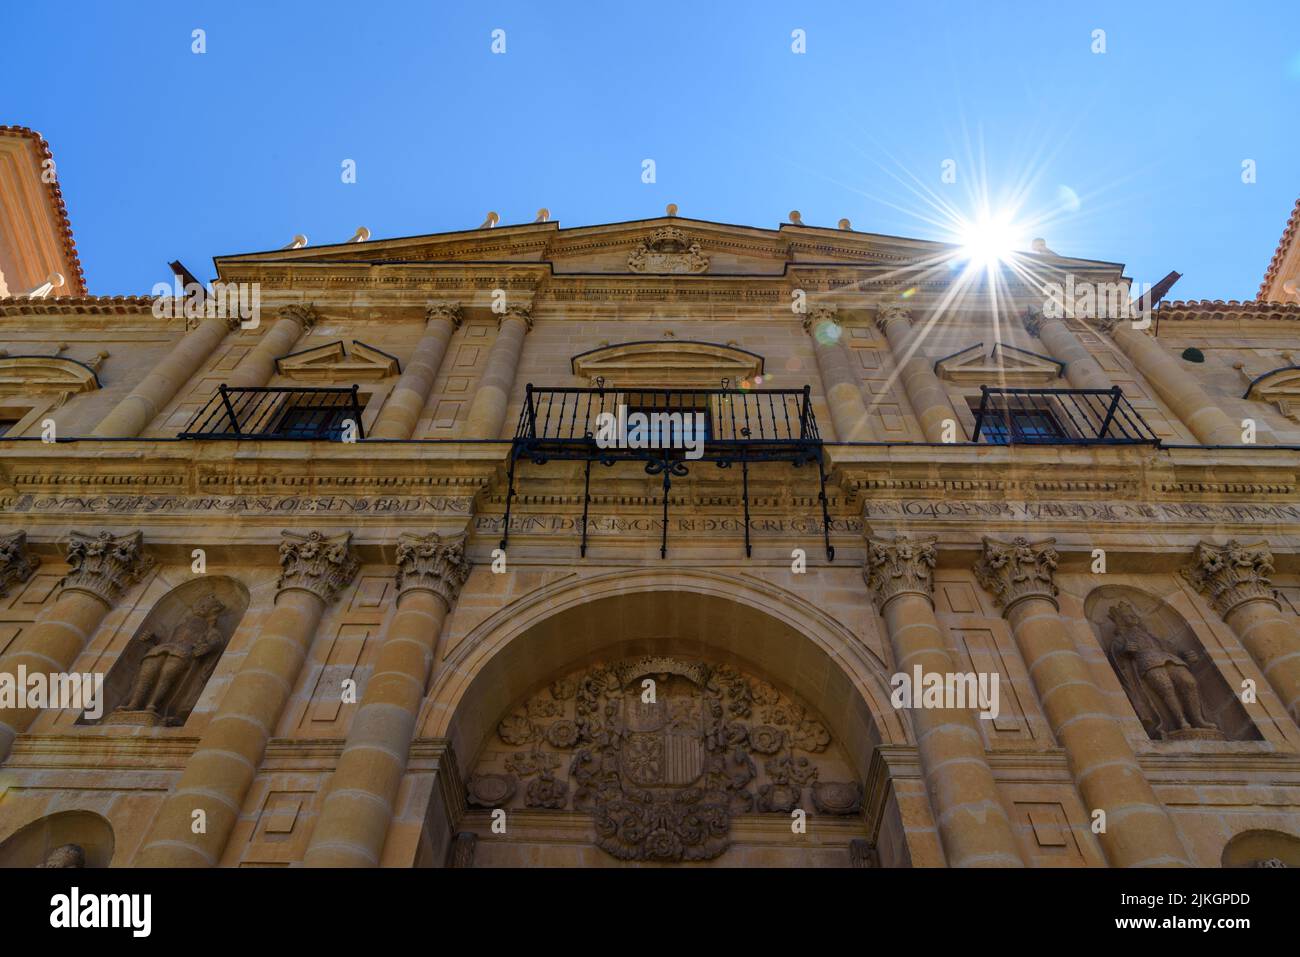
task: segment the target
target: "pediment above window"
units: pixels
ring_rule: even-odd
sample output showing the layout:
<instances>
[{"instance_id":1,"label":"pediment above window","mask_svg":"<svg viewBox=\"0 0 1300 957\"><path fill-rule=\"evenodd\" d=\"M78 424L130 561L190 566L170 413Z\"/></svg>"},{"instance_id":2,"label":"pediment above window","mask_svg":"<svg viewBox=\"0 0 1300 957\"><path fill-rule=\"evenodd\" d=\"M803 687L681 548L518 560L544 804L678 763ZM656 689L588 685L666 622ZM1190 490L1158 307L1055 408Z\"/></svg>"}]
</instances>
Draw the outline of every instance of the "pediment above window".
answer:
<instances>
[{"instance_id":1,"label":"pediment above window","mask_svg":"<svg viewBox=\"0 0 1300 957\"><path fill-rule=\"evenodd\" d=\"M1300 366L1288 365L1270 371L1253 379L1250 383L1243 397L1247 399L1272 402L1283 415L1300 422Z\"/></svg>"},{"instance_id":2,"label":"pediment above window","mask_svg":"<svg viewBox=\"0 0 1300 957\"><path fill-rule=\"evenodd\" d=\"M1016 385L1046 385L1061 377L1064 370L1064 364L1049 357L1001 343L996 344L986 354L985 345L981 342L937 361L934 367L936 374L942 379L963 385L993 385L1005 382Z\"/></svg>"},{"instance_id":3,"label":"pediment above window","mask_svg":"<svg viewBox=\"0 0 1300 957\"><path fill-rule=\"evenodd\" d=\"M719 388L725 378L732 388L763 374L764 361L762 356L731 346L695 341L666 339L634 342L606 346L574 356L571 363L573 373L588 380L593 386L600 377L606 387L677 388Z\"/></svg>"},{"instance_id":4,"label":"pediment above window","mask_svg":"<svg viewBox=\"0 0 1300 957\"><path fill-rule=\"evenodd\" d=\"M381 380L400 373L400 364L396 358L362 342L353 340L349 348L340 340L307 349L281 357L276 362L277 371L281 376L295 381L348 383Z\"/></svg>"},{"instance_id":5,"label":"pediment above window","mask_svg":"<svg viewBox=\"0 0 1300 957\"><path fill-rule=\"evenodd\" d=\"M64 396L97 390L100 386L95 368L79 361L58 356L24 355L0 356L0 395L9 396L46 395L55 394Z\"/></svg>"}]
</instances>

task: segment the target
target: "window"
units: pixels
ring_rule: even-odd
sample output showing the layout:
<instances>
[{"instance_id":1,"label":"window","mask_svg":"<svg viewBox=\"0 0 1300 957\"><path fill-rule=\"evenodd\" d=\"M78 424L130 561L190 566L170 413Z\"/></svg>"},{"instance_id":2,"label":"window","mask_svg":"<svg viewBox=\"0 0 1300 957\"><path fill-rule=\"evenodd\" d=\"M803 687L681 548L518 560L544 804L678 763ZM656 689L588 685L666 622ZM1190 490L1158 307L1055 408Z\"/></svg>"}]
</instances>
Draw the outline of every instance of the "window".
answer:
<instances>
[{"instance_id":1,"label":"window","mask_svg":"<svg viewBox=\"0 0 1300 957\"><path fill-rule=\"evenodd\" d=\"M8 417L0 418L0 437L8 435L18 424L21 419Z\"/></svg>"},{"instance_id":2,"label":"window","mask_svg":"<svg viewBox=\"0 0 1300 957\"><path fill-rule=\"evenodd\" d=\"M323 407L319 405L303 404L293 404L285 411L273 432L274 436L290 438L315 438L333 440L340 440L346 419L355 418L350 408L343 406L335 406Z\"/></svg>"},{"instance_id":3,"label":"window","mask_svg":"<svg viewBox=\"0 0 1300 957\"><path fill-rule=\"evenodd\" d=\"M1066 440L1067 434L1050 410L1040 408L1016 409L995 408L985 410L983 417L979 419L977 439L992 444L1041 443L1056 443Z\"/></svg>"},{"instance_id":4,"label":"window","mask_svg":"<svg viewBox=\"0 0 1300 957\"><path fill-rule=\"evenodd\" d=\"M629 405L627 409L628 443L642 448L669 449L677 450L696 447L712 438L711 420L707 407L701 406ZM641 416L645 417L643 425Z\"/></svg>"}]
</instances>

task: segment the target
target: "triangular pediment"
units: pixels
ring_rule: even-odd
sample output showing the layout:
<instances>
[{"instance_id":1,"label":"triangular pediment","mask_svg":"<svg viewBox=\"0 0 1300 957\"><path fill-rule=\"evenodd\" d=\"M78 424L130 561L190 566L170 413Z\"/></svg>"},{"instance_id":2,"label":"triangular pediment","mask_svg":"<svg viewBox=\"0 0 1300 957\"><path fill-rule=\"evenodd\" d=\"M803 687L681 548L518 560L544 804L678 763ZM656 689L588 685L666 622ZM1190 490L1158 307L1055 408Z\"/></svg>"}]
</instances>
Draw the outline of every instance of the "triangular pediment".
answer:
<instances>
[{"instance_id":1,"label":"triangular pediment","mask_svg":"<svg viewBox=\"0 0 1300 957\"><path fill-rule=\"evenodd\" d=\"M35 394L71 394L96 390L101 387L96 370L98 359L94 367L66 357L35 355L0 355L0 395L9 396Z\"/></svg>"},{"instance_id":2,"label":"triangular pediment","mask_svg":"<svg viewBox=\"0 0 1300 957\"><path fill-rule=\"evenodd\" d=\"M720 388L724 378L730 387L737 387L743 382L752 381L763 374L763 357L736 347L704 342L669 339L631 342L606 346L577 355L571 361L573 373L594 386L599 378L608 388Z\"/></svg>"},{"instance_id":3,"label":"triangular pediment","mask_svg":"<svg viewBox=\"0 0 1300 957\"><path fill-rule=\"evenodd\" d=\"M985 384L992 385L1004 382L1028 385L1045 385L1061 377L1065 366L1057 360L999 342L989 351L981 341L935 362L935 372L940 378L960 384L975 385Z\"/></svg>"},{"instance_id":4,"label":"triangular pediment","mask_svg":"<svg viewBox=\"0 0 1300 957\"><path fill-rule=\"evenodd\" d=\"M282 376L296 381L317 382L348 382L381 380L400 373L400 364L396 358L362 342L353 340L349 348L340 340L313 347L281 357L276 362L277 372Z\"/></svg>"}]
</instances>

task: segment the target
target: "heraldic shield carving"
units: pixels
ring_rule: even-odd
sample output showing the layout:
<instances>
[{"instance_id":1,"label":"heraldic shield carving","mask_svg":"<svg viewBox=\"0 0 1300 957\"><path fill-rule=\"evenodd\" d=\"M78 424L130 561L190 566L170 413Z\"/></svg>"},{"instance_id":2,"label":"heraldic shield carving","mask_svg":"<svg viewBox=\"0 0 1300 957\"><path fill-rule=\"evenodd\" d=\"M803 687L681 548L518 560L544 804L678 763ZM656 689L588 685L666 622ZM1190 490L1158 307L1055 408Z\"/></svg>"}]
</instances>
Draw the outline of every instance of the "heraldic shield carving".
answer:
<instances>
[{"instance_id":1,"label":"heraldic shield carving","mask_svg":"<svg viewBox=\"0 0 1300 957\"><path fill-rule=\"evenodd\" d=\"M497 738L516 752L489 750L470 779L468 801L472 807L502 807L520 803L527 808L569 809L591 814L597 845L620 860L660 862L703 861L718 857L730 846L731 824L737 814L788 813L803 804L804 788L811 786L809 807L824 815L856 815L861 810L862 788L856 781L817 781L821 771L844 776L847 766L822 722L773 686L731 668L666 656L650 656L592 667L559 679L515 709L498 724Z\"/></svg>"}]
</instances>

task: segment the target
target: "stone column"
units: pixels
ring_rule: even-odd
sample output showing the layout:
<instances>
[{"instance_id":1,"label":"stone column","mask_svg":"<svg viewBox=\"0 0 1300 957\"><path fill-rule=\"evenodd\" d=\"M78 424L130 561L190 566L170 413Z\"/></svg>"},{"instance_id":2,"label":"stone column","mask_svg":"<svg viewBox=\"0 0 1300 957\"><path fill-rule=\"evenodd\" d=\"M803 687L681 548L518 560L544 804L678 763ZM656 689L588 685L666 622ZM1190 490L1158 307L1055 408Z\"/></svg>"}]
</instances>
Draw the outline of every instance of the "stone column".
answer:
<instances>
[{"instance_id":1,"label":"stone column","mask_svg":"<svg viewBox=\"0 0 1300 957\"><path fill-rule=\"evenodd\" d=\"M1116 717L1110 713L1104 697L1061 621L1054 574L1058 558L1053 539L1032 544L1022 537L1007 543L984 537L982 554L974 566L975 575L1003 610L1054 735L1065 750L1072 776L1089 812L1104 810L1106 831L1097 835L1111 866L1187 866L1191 865L1172 821L1144 775Z\"/></svg>"},{"instance_id":2,"label":"stone column","mask_svg":"<svg viewBox=\"0 0 1300 957\"><path fill-rule=\"evenodd\" d=\"M392 818L419 709L424 696L443 622L472 568L464 556L464 538L444 541L437 535L401 534L397 552L397 609L386 634L336 770L333 775L303 863L310 867L377 867Z\"/></svg>"},{"instance_id":3,"label":"stone column","mask_svg":"<svg viewBox=\"0 0 1300 957\"><path fill-rule=\"evenodd\" d=\"M914 413L920 422L927 442L943 443L944 421L951 421L956 429L959 420L953 407L947 390L935 372L933 361L924 356L919 348L921 332L914 325L909 310L900 304L891 302L881 306L878 311L876 323L888 341L897 366L899 375Z\"/></svg>"},{"instance_id":4,"label":"stone column","mask_svg":"<svg viewBox=\"0 0 1300 957\"><path fill-rule=\"evenodd\" d=\"M350 545L350 532L331 537L315 531L303 536L285 530L280 548L281 572L274 609L266 619L186 765L176 790L168 796L154 821L136 862L138 866L159 867L216 866L274 729L294 685L325 608L353 578L359 565ZM195 834L196 811L203 811L205 831Z\"/></svg>"},{"instance_id":5,"label":"stone column","mask_svg":"<svg viewBox=\"0 0 1300 957\"><path fill-rule=\"evenodd\" d=\"M133 437L139 435L212 354L228 332L238 327L240 321L237 316L230 318L209 317L183 336L173 349L149 373L92 431L93 437Z\"/></svg>"},{"instance_id":6,"label":"stone column","mask_svg":"<svg viewBox=\"0 0 1300 957\"><path fill-rule=\"evenodd\" d=\"M924 776L945 854L952 867L994 867L1023 866L1011 824L999 797L975 715L970 709L912 708L909 713L916 736ZM869 539L865 577L878 612L884 619L898 671L910 678L918 665L924 674L950 675L955 671L943 633L934 614L932 572L936 559L935 538L914 541L902 536L892 541Z\"/></svg>"},{"instance_id":7,"label":"stone column","mask_svg":"<svg viewBox=\"0 0 1300 957\"><path fill-rule=\"evenodd\" d=\"M242 360L225 381L230 388L248 388L265 386L275 374L277 359L289 353L301 337L315 325L320 317L313 305L292 304L283 307L276 312L279 318Z\"/></svg>"},{"instance_id":8,"label":"stone column","mask_svg":"<svg viewBox=\"0 0 1300 957\"><path fill-rule=\"evenodd\" d=\"M496 340L492 346L462 433L465 438L488 439L499 439L510 395L513 388L524 339L533 325L530 307L512 303L498 318L499 330Z\"/></svg>"},{"instance_id":9,"label":"stone column","mask_svg":"<svg viewBox=\"0 0 1300 957\"><path fill-rule=\"evenodd\" d=\"M1143 377L1188 427L1201 443L1208 445L1242 445L1242 429L1224 413L1199 384L1192 370L1179 365L1154 338L1134 329L1128 320L1113 320L1107 325L1112 339L1134 364Z\"/></svg>"},{"instance_id":10,"label":"stone column","mask_svg":"<svg viewBox=\"0 0 1300 957\"><path fill-rule=\"evenodd\" d=\"M425 332L378 417L370 433L371 438L406 439L412 436L420 415L429 397L451 336L462 321L461 309L456 303L434 303L427 308Z\"/></svg>"},{"instance_id":11,"label":"stone column","mask_svg":"<svg viewBox=\"0 0 1300 957\"><path fill-rule=\"evenodd\" d=\"M1115 385L1093 356L1068 327L1063 319L1044 317L1041 312L1030 310L1023 316L1024 325L1032 336L1040 339L1049 356L1064 364L1065 375L1071 387L1078 389L1109 390Z\"/></svg>"},{"instance_id":12,"label":"stone column","mask_svg":"<svg viewBox=\"0 0 1300 957\"><path fill-rule=\"evenodd\" d=\"M852 367L848 353L842 342L842 329L834 306L821 305L813 307L803 319L803 328L812 338L814 352L837 439L841 441L871 441L867 407L864 402L857 375Z\"/></svg>"},{"instance_id":13,"label":"stone column","mask_svg":"<svg viewBox=\"0 0 1300 957\"><path fill-rule=\"evenodd\" d=\"M105 530L94 536L73 531L65 558L71 569L61 582L61 590L54 604L42 612L30 629L23 633L0 661L0 673L16 677L21 666L27 674L52 674L68 672L102 620L126 588L140 580L154 566L154 561L142 554L142 533L138 531L117 537ZM2 708L0 712L0 762L6 758L17 735L27 729L39 714L36 708Z\"/></svg>"},{"instance_id":14,"label":"stone column","mask_svg":"<svg viewBox=\"0 0 1300 957\"><path fill-rule=\"evenodd\" d=\"M1293 617L1284 614L1270 583L1273 567L1270 549L1262 542L1249 546L1231 540L1223 546L1201 541L1195 549L1193 562L1182 574L1209 602L1214 609L1231 627L1278 695L1294 720L1300 723L1300 628Z\"/></svg>"}]
</instances>

